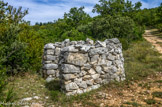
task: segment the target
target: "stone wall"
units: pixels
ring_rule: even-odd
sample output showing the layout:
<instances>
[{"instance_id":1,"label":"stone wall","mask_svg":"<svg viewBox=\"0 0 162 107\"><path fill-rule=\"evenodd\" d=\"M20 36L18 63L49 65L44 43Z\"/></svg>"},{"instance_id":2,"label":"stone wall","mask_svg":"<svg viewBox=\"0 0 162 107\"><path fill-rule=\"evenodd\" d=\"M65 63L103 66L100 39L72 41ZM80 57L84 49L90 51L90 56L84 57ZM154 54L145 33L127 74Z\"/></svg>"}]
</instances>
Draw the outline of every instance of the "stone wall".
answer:
<instances>
[{"instance_id":1,"label":"stone wall","mask_svg":"<svg viewBox=\"0 0 162 107\"><path fill-rule=\"evenodd\" d=\"M122 52L122 46L118 39L114 38L112 39L107 39L103 42L99 41L93 42L93 40L88 39L85 41L72 41L70 42L67 38L66 40L62 42L58 42L54 44L49 44L45 45L44 49L43 68L43 72L45 76L47 81L53 80L55 78L59 78L60 80L61 90L67 94L68 95L80 94L98 88L103 84L109 83L109 82L114 80L118 81L122 81L125 79L124 66L124 60Z\"/></svg>"}]
</instances>

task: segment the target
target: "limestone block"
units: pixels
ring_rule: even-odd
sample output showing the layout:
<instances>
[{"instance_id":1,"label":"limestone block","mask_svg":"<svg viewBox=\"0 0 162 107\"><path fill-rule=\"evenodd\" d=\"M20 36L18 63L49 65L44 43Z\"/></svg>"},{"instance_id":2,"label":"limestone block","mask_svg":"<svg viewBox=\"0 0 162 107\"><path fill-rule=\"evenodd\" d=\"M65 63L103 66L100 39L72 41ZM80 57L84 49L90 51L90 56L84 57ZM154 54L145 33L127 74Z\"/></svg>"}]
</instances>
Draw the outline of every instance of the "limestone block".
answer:
<instances>
[{"instance_id":1,"label":"limestone block","mask_svg":"<svg viewBox=\"0 0 162 107\"><path fill-rule=\"evenodd\" d=\"M44 51L45 55L54 55L54 49L48 49Z\"/></svg>"},{"instance_id":2,"label":"limestone block","mask_svg":"<svg viewBox=\"0 0 162 107\"><path fill-rule=\"evenodd\" d=\"M91 63L97 63L99 59L99 55L95 55L91 57Z\"/></svg>"},{"instance_id":3,"label":"limestone block","mask_svg":"<svg viewBox=\"0 0 162 107\"><path fill-rule=\"evenodd\" d=\"M57 47L56 47L55 51L55 55L58 56L60 55L61 49Z\"/></svg>"},{"instance_id":4,"label":"limestone block","mask_svg":"<svg viewBox=\"0 0 162 107\"><path fill-rule=\"evenodd\" d=\"M47 55L43 57L45 58L44 59L47 61L51 61L58 60L58 57L56 56L51 55Z\"/></svg>"},{"instance_id":5,"label":"limestone block","mask_svg":"<svg viewBox=\"0 0 162 107\"><path fill-rule=\"evenodd\" d=\"M84 70L88 70L91 69L91 65L89 64L84 64L82 68L80 69Z\"/></svg>"},{"instance_id":6,"label":"limestone block","mask_svg":"<svg viewBox=\"0 0 162 107\"><path fill-rule=\"evenodd\" d=\"M68 80L76 78L77 77L73 74L63 74L63 78L66 80Z\"/></svg>"},{"instance_id":7,"label":"limestone block","mask_svg":"<svg viewBox=\"0 0 162 107\"><path fill-rule=\"evenodd\" d=\"M96 41L95 46L96 48L101 47L106 47L106 42Z\"/></svg>"},{"instance_id":8,"label":"limestone block","mask_svg":"<svg viewBox=\"0 0 162 107\"><path fill-rule=\"evenodd\" d=\"M58 71L54 70L47 70L47 75L56 75L54 74Z\"/></svg>"},{"instance_id":9,"label":"limestone block","mask_svg":"<svg viewBox=\"0 0 162 107\"><path fill-rule=\"evenodd\" d=\"M73 45L71 46L65 47L62 49L61 50L61 51L66 52L78 52L78 48L77 50Z\"/></svg>"},{"instance_id":10,"label":"limestone block","mask_svg":"<svg viewBox=\"0 0 162 107\"><path fill-rule=\"evenodd\" d=\"M107 57L107 59L111 61L115 60L115 56L111 54L110 53Z\"/></svg>"},{"instance_id":11,"label":"limestone block","mask_svg":"<svg viewBox=\"0 0 162 107\"><path fill-rule=\"evenodd\" d=\"M69 53L66 59L68 64L69 63L76 65L81 66L82 66L87 62L88 56L87 54L77 53Z\"/></svg>"},{"instance_id":12,"label":"limestone block","mask_svg":"<svg viewBox=\"0 0 162 107\"><path fill-rule=\"evenodd\" d=\"M43 68L48 70L57 69L58 67L58 65L56 64L44 64L44 67Z\"/></svg>"},{"instance_id":13,"label":"limestone block","mask_svg":"<svg viewBox=\"0 0 162 107\"><path fill-rule=\"evenodd\" d=\"M65 87L66 91L77 90L79 88L77 84L73 82L70 83L65 85Z\"/></svg>"},{"instance_id":14,"label":"limestone block","mask_svg":"<svg viewBox=\"0 0 162 107\"><path fill-rule=\"evenodd\" d=\"M102 69L101 66L96 66L95 69L97 73L101 74L102 73Z\"/></svg>"},{"instance_id":15,"label":"limestone block","mask_svg":"<svg viewBox=\"0 0 162 107\"><path fill-rule=\"evenodd\" d=\"M93 45L94 43L94 41L88 38L86 40L86 44L88 44Z\"/></svg>"},{"instance_id":16,"label":"limestone block","mask_svg":"<svg viewBox=\"0 0 162 107\"><path fill-rule=\"evenodd\" d=\"M86 81L81 81L81 82L77 84L80 88L82 88L86 89L87 88L87 84Z\"/></svg>"},{"instance_id":17,"label":"limestone block","mask_svg":"<svg viewBox=\"0 0 162 107\"><path fill-rule=\"evenodd\" d=\"M79 73L80 72L80 68L73 65L67 64L62 64L61 67L62 72L65 73Z\"/></svg>"},{"instance_id":18,"label":"limestone block","mask_svg":"<svg viewBox=\"0 0 162 107\"><path fill-rule=\"evenodd\" d=\"M91 75L94 80L100 77L100 74L93 74L95 75Z\"/></svg>"},{"instance_id":19,"label":"limestone block","mask_svg":"<svg viewBox=\"0 0 162 107\"><path fill-rule=\"evenodd\" d=\"M45 45L44 48L45 49L55 49L55 47L53 43L49 43Z\"/></svg>"},{"instance_id":20,"label":"limestone block","mask_svg":"<svg viewBox=\"0 0 162 107\"><path fill-rule=\"evenodd\" d=\"M87 85L92 86L94 82L94 80L92 79L88 80L86 80Z\"/></svg>"},{"instance_id":21,"label":"limestone block","mask_svg":"<svg viewBox=\"0 0 162 107\"><path fill-rule=\"evenodd\" d=\"M92 75L96 73L96 71L92 68L87 72Z\"/></svg>"}]
</instances>

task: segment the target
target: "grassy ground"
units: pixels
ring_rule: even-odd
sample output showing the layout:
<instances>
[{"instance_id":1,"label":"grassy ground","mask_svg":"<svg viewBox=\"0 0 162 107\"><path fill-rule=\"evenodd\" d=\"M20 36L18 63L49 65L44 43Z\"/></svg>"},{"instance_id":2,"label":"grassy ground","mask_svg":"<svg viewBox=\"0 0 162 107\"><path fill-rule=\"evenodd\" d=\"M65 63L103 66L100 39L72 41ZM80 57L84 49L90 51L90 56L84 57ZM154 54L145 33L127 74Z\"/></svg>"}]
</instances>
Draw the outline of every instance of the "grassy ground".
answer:
<instances>
[{"instance_id":1,"label":"grassy ground","mask_svg":"<svg viewBox=\"0 0 162 107\"><path fill-rule=\"evenodd\" d=\"M141 106L158 106L162 105L162 69L162 59L159 58L160 54L153 48L151 44L145 41L139 41L135 43L132 43L129 49L123 52L124 54L125 62L125 66L126 76L127 80L121 83L117 83L115 82L111 83L91 92L76 96L68 97L64 95L64 94L60 92L60 88L57 81L54 81L50 83L46 83L39 75L26 73L25 76L11 77L9 81L13 81L8 84L8 89L12 87L13 87L13 91L15 92L15 97L14 95L15 102L19 102L23 100L21 99L28 98L32 98L28 101L24 100L22 105L18 105L21 107L23 105L30 105L30 103L38 103L46 107L50 107L52 105L55 107L61 106L62 107L72 107L70 106L81 107L83 106L88 107L97 107L122 106L120 107L129 106L136 106L134 107Z\"/></svg>"}]
</instances>

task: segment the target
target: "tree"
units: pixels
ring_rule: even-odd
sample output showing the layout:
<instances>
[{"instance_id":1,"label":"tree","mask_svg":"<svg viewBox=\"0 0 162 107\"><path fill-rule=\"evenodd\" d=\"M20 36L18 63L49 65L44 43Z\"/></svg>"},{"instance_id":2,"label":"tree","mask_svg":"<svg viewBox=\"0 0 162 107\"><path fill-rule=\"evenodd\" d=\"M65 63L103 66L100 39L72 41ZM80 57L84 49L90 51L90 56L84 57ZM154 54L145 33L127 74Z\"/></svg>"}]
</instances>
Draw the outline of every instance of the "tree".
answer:
<instances>
[{"instance_id":1,"label":"tree","mask_svg":"<svg viewBox=\"0 0 162 107\"><path fill-rule=\"evenodd\" d=\"M93 12L97 12L98 13L102 16L107 15L112 15L110 16L117 15L127 15L129 13L134 11L135 10L139 10L142 4L140 3L142 2L137 2L134 7L134 5L133 5L131 1L127 0L128 1L124 0L100 0L100 2L99 0L100 4L96 4L94 7Z\"/></svg>"},{"instance_id":2,"label":"tree","mask_svg":"<svg viewBox=\"0 0 162 107\"><path fill-rule=\"evenodd\" d=\"M26 58L24 50L25 48L25 43L24 43L19 40L19 35L18 37L19 32L21 32L22 28L21 30L20 24L25 21L23 21L23 17L29 12L26 10L22 11L22 7L16 8L12 8L14 7L7 4L9 3L5 3L2 1L0 1L0 14L1 12L0 19L0 49L1 47L0 54L1 58L0 60L0 64L6 67L6 70L11 73L12 73L15 71L21 71L25 66L25 62L24 62Z\"/></svg>"},{"instance_id":3,"label":"tree","mask_svg":"<svg viewBox=\"0 0 162 107\"><path fill-rule=\"evenodd\" d=\"M78 25L82 24L86 24L87 22L90 18L90 16L86 13L85 13L83 9L85 8L83 7L79 7L81 8L73 7L75 8L71 8L69 12L70 13L65 13L64 16L64 20L66 20L66 24L67 23L76 28Z\"/></svg>"}]
</instances>

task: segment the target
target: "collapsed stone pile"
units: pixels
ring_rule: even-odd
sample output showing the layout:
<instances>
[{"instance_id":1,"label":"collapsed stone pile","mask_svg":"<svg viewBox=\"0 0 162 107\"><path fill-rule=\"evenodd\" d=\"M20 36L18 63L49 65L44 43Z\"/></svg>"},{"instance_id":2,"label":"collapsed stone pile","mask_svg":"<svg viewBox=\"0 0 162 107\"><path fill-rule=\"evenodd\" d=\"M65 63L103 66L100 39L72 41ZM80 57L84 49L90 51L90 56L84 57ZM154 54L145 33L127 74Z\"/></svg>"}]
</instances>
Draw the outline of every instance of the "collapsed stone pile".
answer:
<instances>
[{"instance_id":1,"label":"collapsed stone pile","mask_svg":"<svg viewBox=\"0 0 162 107\"><path fill-rule=\"evenodd\" d=\"M44 48L43 68L43 72L45 76L47 81L53 80L55 78L59 78L60 80L61 90L67 94L68 95L80 94L95 89L100 88L101 84L105 84L108 83L113 80L119 81L123 81L125 79L124 66L124 60L122 52L122 46L118 39L114 38L115 39L107 39L103 42L99 41L93 42L93 40L88 39L85 41L71 41L67 39L66 40L62 42L58 42L54 44L46 44Z\"/></svg>"}]
</instances>

